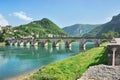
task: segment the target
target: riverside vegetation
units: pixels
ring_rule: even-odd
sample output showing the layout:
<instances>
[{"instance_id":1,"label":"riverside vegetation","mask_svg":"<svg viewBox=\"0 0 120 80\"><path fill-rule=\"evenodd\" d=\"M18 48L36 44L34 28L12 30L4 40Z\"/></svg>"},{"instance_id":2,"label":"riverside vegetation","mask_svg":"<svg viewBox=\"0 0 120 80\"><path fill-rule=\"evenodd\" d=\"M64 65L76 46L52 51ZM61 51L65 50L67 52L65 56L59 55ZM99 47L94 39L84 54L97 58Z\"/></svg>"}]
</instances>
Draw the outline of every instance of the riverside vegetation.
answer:
<instances>
[{"instance_id":1,"label":"riverside vegetation","mask_svg":"<svg viewBox=\"0 0 120 80\"><path fill-rule=\"evenodd\" d=\"M89 67L90 66L101 64L107 64L107 60L108 60L106 52L106 48L104 47L109 43L105 43L103 44L99 47L93 48L85 52L81 52L81 53L74 56L68 58L64 60L59 61L48 65L47 66L43 66L43 67L39 69L39 71L35 73L31 76L23 80L75 80L81 77L82 75Z\"/></svg>"}]
</instances>

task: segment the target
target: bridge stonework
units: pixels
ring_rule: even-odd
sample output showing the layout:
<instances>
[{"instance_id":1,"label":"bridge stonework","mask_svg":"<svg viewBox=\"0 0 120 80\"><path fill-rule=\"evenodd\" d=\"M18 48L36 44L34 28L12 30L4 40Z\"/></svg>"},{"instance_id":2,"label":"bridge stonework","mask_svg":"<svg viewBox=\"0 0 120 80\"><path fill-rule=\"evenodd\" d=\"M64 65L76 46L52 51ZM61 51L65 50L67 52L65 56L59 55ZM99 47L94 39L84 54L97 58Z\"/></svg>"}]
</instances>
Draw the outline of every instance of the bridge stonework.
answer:
<instances>
[{"instance_id":1,"label":"bridge stonework","mask_svg":"<svg viewBox=\"0 0 120 80\"><path fill-rule=\"evenodd\" d=\"M111 63L114 63L116 65L120 65L120 45L109 45L107 46L108 56L108 64L111 65L113 64ZM115 61L113 62L113 55L114 49L116 49L115 52Z\"/></svg>"},{"instance_id":2,"label":"bridge stonework","mask_svg":"<svg viewBox=\"0 0 120 80\"><path fill-rule=\"evenodd\" d=\"M120 65L120 38L114 38L110 41L112 42L107 45L108 59L108 64L113 66L118 65Z\"/></svg>"},{"instance_id":3,"label":"bridge stonework","mask_svg":"<svg viewBox=\"0 0 120 80\"><path fill-rule=\"evenodd\" d=\"M66 47L70 47L72 42L78 42L81 46L80 47L84 48L82 49L87 49L85 48L86 44L85 46L86 42L90 41L93 42L94 42L96 47L98 47L102 42L102 41L106 40L110 41L112 39L109 39L101 38L102 39L98 38L100 39L94 38L86 38L72 37L68 37L64 38L48 38L34 39L16 39L8 40L7 39L6 44L11 45L21 45L25 46L30 45L37 46L39 43L43 46L47 46L48 44L48 42L54 43L53 44L54 47L59 46L59 42L62 41L64 42Z\"/></svg>"}]
</instances>

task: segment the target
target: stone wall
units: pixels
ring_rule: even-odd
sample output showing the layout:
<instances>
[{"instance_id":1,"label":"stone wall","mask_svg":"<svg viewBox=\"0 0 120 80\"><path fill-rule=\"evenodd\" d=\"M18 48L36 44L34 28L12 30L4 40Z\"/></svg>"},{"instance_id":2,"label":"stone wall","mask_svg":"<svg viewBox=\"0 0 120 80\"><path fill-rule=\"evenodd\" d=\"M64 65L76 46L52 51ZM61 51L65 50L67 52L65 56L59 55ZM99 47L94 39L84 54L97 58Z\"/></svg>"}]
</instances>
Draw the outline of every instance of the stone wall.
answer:
<instances>
[{"instance_id":1,"label":"stone wall","mask_svg":"<svg viewBox=\"0 0 120 80\"><path fill-rule=\"evenodd\" d=\"M116 48L115 55L115 65L120 65L120 45L115 44L117 45L112 44L114 45L108 45L107 47L108 59L108 65L112 65L112 60L113 52L113 48Z\"/></svg>"},{"instance_id":2,"label":"stone wall","mask_svg":"<svg viewBox=\"0 0 120 80\"><path fill-rule=\"evenodd\" d=\"M120 66L115 66L115 67L104 65L100 65L96 66L93 66L88 69L83 75L80 79L76 79L79 80L120 80Z\"/></svg>"}]
</instances>

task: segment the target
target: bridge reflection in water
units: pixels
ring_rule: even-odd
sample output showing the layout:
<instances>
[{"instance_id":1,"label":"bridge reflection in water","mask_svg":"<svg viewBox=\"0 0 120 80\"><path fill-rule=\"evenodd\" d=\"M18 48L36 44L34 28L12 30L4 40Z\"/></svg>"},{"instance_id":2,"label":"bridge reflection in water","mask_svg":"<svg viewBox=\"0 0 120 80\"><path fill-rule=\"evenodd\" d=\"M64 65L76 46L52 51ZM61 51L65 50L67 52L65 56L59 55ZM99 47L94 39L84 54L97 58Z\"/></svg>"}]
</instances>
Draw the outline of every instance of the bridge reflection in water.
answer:
<instances>
[{"instance_id":1,"label":"bridge reflection in water","mask_svg":"<svg viewBox=\"0 0 120 80\"><path fill-rule=\"evenodd\" d=\"M102 42L106 40L110 41L112 39L100 38L87 38L73 37L67 37L65 38L48 38L34 39L16 39L6 40L6 44L9 45L14 46L12 45L17 46L35 46L42 45L43 47L48 46L48 43L52 43L53 48L54 47L57 47L61 44L59 43L64 44L65 44L65 47L70 48L72 43L74 42L78 42L80 48L83 48L81 49L86 50L86 43L89 42L93 42L95 45L95 47L98 47Z\"/></svg>"}]
</instances>

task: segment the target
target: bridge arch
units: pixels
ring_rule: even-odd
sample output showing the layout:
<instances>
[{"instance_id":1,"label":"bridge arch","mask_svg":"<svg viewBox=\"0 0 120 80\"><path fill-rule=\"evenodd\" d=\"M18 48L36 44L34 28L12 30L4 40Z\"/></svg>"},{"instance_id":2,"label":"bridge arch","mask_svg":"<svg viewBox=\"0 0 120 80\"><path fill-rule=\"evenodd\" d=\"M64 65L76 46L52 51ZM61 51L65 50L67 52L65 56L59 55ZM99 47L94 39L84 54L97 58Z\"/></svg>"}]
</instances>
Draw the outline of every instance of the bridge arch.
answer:
<instances>
[{"instance_id":1,"label":"bridge arch","mask_svg":"<svg viewBox=\"0 0 120 80\"><path fill-rule=\"evenodd\" d=\"M52 43L52 41L48 39L46 40L41 42L42 46L45 47L43 46L48 46L48 43Z\"/></svg>"},{"instance_id":2,"label":"bridge arch","mask_svg":"<svg viewBox=\"0 0 120 80\"><path fill-rule=\"evenodd\" d=\"M99 39L89 39L85 41L85 43L88 42L93 42L95 46L96 47L97 47L101 44L101 40Z\"/></svg>"},{"instance_id":3,"label":"bridge arch","mask_svg":"<svg viewBox=\"0 0 120 80\"><path fill-rule=\"evenodd\" d=\"M58 47L60 42L62 41L60 40L55 41L53 43L53 47Z\"/></svg>"},{"instance_id":4,"label":"bridge arch","mask_svg":"<svg viewBox=\"0 0 120 80\"><path fill-rule=\"evenodd\" d=\"M24 39L24 46L30 46L31 45L31 41L26 39L25 41Z\"/></svg>"},{"instance_id":5,"label":"bridge arch","mask_svg":"<svg viewBox=\"0 0 120 80\"><path fill-rule=\"evenodd\" d=\"M79 41L73 39L71 40L67 40L63 42L65 42L65 46L68 48L71 47L73 42L77 42Z\"/></svg>"},{"instance_id":6,"label":"bridge arch","mask_svg":"<svg viewBox=\"0 0 120 80\"><path fill-rule=\"evenodd\" d=\"M13 44L14 46L18 46L18 42L16 40Z\"/></svg>"},{"instance_id":7,"label":"bridge arch","mask_svg":"<svg viewBox=\"0 0 120 80\"><path fill-rule=\"evenodd\" d=\"M24 40L18 40L18 46L24 46Z\"/></svg>"},{"instance_id":8,"label":"bridge arch","mask_svg":"<svg viewBox=\"0 0 120 80\"><path fill-rule=\"evenodd\" d=\"M70 42L69 40L68 46L71 47L73 42L77 42L80 43L76 40L71 40Z\"/></svg>"},{"instance_id":9,"label":"bridge arch","mask_svg":"<svg viewBox=\"0 0 120 80\"><path fill-rule=\"evenodd\" d=\"M95 39L87 39L81 42L81 48L82 46L83 50L86 50L87 43L89 42L93 42L93 45L96 47L98 47L100 44L99 40Z\"/></svg>"},{"instance_id":10,"label":"bridge arch","mask_svg":"<svg viewBox=\"0 0 120 80\"><path fill-rule=\"evenodd\" d=\"M38 46L38 41L36 40L31 41L33 42L33 46Z\"/></svg>"},{"instance_id":11,"label":"bridge arch","mask_svg":"<svg viewBox=\"0 0 120 80\"><path fill-rule=\"evenodd\" d=\"M106 42L110 42L111 40L106 39L103 39L102 38L101 43Z\"/></svg>"}]
</instances>

